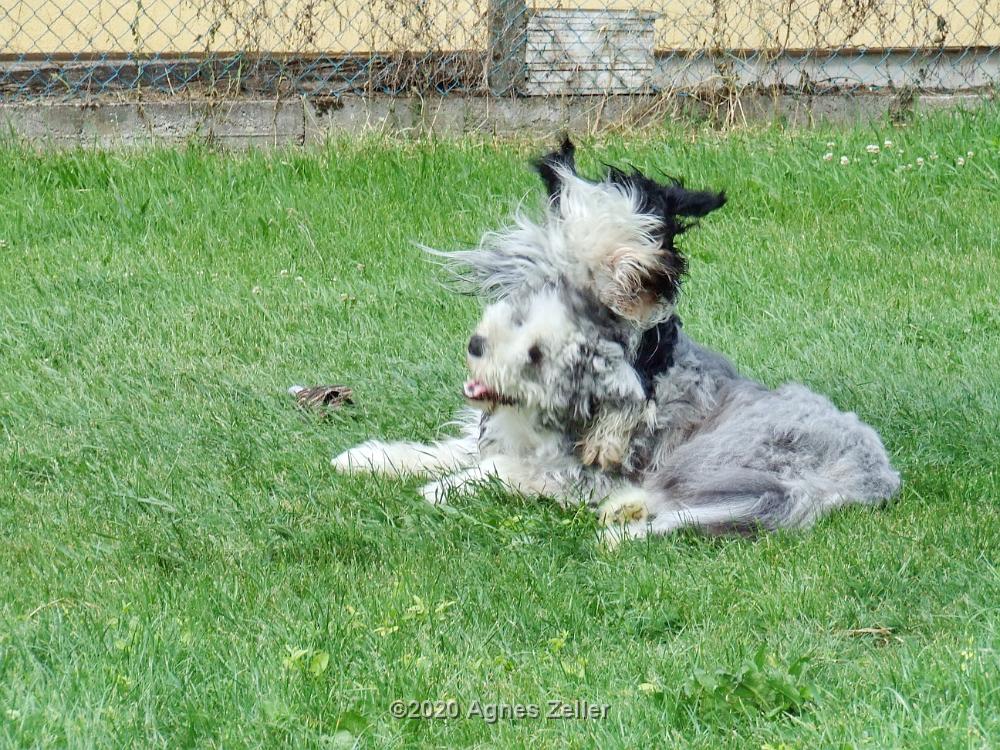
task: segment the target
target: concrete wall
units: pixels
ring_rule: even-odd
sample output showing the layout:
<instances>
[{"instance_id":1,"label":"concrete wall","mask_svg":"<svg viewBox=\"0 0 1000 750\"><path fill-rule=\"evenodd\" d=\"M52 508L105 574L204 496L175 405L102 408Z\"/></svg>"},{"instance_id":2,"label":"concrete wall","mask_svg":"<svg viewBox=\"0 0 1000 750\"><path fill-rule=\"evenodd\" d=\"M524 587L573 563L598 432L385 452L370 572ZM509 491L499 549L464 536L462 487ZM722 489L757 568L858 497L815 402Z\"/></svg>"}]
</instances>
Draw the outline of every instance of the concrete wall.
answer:
<instances>
[{"instance_id":1,"label":"concrete wall","mask_svg":"<svg viewBox=\"0 0 1000 750\"><path fill-rule=\"evenodd\" d=\"M306 100L275 101L66 104L51 103L0 104L0 130L29 143L46 148L101 147L133 147L203 140L226 147L271 147L318 143L329 137L377 132L405 136L483 134L552 140L560 132L591 132L618 127L659 127L666 119L712 117L733 122L767 122L779 119L791 124L810 125L819 122L863 122L893 114L899 118L908 108L979 107L989 100L977 95L933 95L916 98L865 94L861 95L779 96L744 95L730 105L729 115L710 104L683 98L641 97L582 97L498 99L483 97L344 97L321 108Z\"/></svg>"}]
</instances>

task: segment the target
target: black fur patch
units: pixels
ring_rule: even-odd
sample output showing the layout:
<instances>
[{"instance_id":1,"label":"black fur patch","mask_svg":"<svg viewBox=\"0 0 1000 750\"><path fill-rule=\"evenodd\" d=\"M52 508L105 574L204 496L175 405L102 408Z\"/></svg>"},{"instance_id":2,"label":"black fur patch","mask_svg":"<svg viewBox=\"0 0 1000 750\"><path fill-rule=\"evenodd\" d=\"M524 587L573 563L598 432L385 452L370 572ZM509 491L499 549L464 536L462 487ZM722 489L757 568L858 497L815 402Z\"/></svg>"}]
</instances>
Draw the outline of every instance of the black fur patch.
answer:
<instances>
[{"instance_id":1,"label":"black fur patch","mask_svg":"<svg viewBox=\"0 0 1000 750\"><path fill-rule=\"evenodd\" d=\"M660 270L650 275L646 288L665 300L673 302L679 292L682 279L687 270L687 261L675 245L674 239L695 224L679 217L701 217L722 206L726 201L725 192L692 191L685 188L680 180L671 178L669 183L663 184L649 178L633 167L630 173L610 166L606 178L607 182L624 187L631 193L639 197L639 211L659 217L662 222L658 237L661 247Z\"/></svg>"},{"instance_id":2,"label":"black fur patch","mask_svg":"<svg viewBox=\"0 0 1000 750\"><path fill-rule=\"evenodd\" d=\"M564 137L559 149L543 156L536 161L534 165L546 188L549 198L553 205L557 205L561 191L561 183L556 169L562 167L576 175L575 156L575 146L568 137Z\"/></svg>"},{"instance_id":3,"label":"black fur patch","mask_svg":"<svg viewBox=\"0 0 1000 750\"><path fill-rule=\"evenodd\" d=\"M655 389L654 380L656 376L669 370L674 364L674 352L681 324L679 317L674 315L667 320L644 332L637 351L634 368L643 386L647 398L653 397Z\"/></svg>"}]
</instances>

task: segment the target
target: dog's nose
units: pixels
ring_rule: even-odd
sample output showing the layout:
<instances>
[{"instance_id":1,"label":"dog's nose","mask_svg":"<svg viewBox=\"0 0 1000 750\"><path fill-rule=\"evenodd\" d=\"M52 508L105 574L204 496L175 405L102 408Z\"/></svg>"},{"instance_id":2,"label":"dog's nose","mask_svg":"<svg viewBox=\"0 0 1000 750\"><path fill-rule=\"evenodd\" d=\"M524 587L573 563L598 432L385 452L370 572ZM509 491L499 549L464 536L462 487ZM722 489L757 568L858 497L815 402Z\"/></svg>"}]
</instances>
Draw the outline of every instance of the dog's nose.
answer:
<instances>
[{"instance_id":1,"label":"dog's nose","mask_svg":"<svg viewBox=\"0 0 1000 750\"><path fill-rule=\"evenodd\" d=\"M471 356L476 357L482 356L485 346L485 338L479 335L473 335L470 339L468 345L468 351Z\"/></svg>"}]
</instances>

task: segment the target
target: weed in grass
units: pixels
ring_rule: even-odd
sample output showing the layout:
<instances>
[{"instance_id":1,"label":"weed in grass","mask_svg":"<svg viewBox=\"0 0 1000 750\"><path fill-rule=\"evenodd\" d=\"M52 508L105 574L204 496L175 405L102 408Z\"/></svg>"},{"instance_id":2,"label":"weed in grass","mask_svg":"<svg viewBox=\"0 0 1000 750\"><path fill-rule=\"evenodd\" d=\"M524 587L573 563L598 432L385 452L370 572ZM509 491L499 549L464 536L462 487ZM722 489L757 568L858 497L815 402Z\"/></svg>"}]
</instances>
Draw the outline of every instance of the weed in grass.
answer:
<instances>
[{"instance_id":1,"label":"weed in grass","mask_svg":"<svg viewBox=\"0 0 1000 750\"><path fill-rule=\"evenodd\" d=\"M749 661L736 671L717 669L711 672L699 669L680 689L678 703L681 710L688 705L694 711L708 715L721 712L760 713L772 719L784 714L799 714L814 698L815 692L805 675L808 657L799 657L782 666L762 648Z\"/></svg>"}]
</instances>

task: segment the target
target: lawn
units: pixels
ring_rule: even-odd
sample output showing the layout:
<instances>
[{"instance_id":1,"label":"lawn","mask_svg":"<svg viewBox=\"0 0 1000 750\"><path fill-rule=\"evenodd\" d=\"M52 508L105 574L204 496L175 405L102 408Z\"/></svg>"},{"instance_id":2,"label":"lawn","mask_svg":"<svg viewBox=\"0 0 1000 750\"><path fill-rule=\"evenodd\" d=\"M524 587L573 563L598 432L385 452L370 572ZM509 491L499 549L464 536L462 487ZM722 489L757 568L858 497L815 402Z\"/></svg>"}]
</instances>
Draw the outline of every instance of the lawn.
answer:
<instances>
[{"instance_id":1,"label":"lawn","mask_svg":"<svg viewBox=\"0 0 1000 750\"><path fill-rule=\"evenodd\" d=\"M525 162L547 144L360 139L309 151L227 154L199 147L126 153L34 153L8 143L0 148L0 703L0 744L7 746L647 747L748 748L984 748L1000 742L1000 109L987 107L974 114L942 114L897 127L882 123L848 130L714 132L682 129L580 143L581 168L593 172L601 161L659 168L697 187L726 188L731 202L683 239L692 263L681 310L687 331L769 384L802 380L878 428L905 481L898 502L883 510L848 509L804 533L714 540L686 534L601 551L593 517L486 490L442 510L419 501L416 482L334 475L329 457L368 437L432 439L460 404L464 342L477 317L476 301L451 295L414 243L457 249L505 219L519 202L537 207L542 189ZM550 699L608 705L606 718L489 720L473 714L497 703L545 706ZM353 385L356 403L325 420L297 411L284 390L294 382ZM396 720L389 713L393 699L454 701L459 719Z\"/></svg>"}]
</instances>

